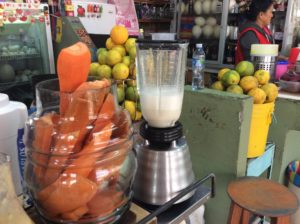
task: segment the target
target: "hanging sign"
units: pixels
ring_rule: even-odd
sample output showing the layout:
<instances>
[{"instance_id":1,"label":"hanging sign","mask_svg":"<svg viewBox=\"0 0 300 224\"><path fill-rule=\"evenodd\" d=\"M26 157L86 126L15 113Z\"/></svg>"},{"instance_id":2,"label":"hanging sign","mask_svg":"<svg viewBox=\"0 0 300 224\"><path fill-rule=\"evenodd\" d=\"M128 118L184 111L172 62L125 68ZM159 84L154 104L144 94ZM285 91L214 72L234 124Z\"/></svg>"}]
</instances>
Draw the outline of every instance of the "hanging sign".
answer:
<instances>
[{"instance_id":1,"label":"hanging sign","mask_svg":"<svg viewBox=\"0 0 300 224\"><path fill-rule=\"evenodd\" d=\"M139 32L139 26L135 8L134 1L132 0L109 0L108 3L113 4L115 4L116 8L116 24L120 25L124 25L128 30L129 31L129 35L138 36Z\"/></svg>"}]
</instances>

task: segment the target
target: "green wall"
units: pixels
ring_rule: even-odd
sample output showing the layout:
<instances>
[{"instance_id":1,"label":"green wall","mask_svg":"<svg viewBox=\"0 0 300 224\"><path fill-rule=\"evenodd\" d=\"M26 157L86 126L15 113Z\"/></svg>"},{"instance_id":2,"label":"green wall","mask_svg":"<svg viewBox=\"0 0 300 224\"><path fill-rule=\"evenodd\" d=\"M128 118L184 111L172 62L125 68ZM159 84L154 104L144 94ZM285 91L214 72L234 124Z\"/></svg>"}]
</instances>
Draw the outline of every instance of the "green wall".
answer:
<instances>
[{"instance_id":1,"label":"green wall","mask_svg":"<svg viewBox=\"0 0 300 224\"><path fill-rule=\"evenodd\" d=\"M229 211L230 202L226 190L228 182L239 176L244 176L246 171L247 151L250 122L252 107L252 98L247 96L234 94L207 89L196 91L192 91L190 86L186 86L181 117L185 135L187 139L190 150L194 171L198 180L210 172L215 173L217 178L216 190L216 197L208 202L206 205L205 219L207 224L226 223L227 216Z\"/></svg>"},{"instance_id":2,"label":"green wall","mask_svg":"<svg viewBox=\"0 0 300 224\"><path fill-rule=\"evenodd\" d=\"M283 183L284 179L284 173L288 163L296 159L299 160L300 158L300 109L300 100L296 100L288 99L278 98L275 105L275 113L276 121L270 127L268 138L269 140L274 142L276 146L275 155L272 178L273 179L282 183Z\"/></svg>"},{"instance_id":3,"label":"green wall","mask_svg":"<svg viewBox=\"0 0 300 224\"><path fill-rule=\"evenodd\" d=\"M247 163L247 153L252 107L252 98L245 95L239 95L207 89L196 91L192 91L190 86L186 86L181 117L180 119L183 125L185 135L187 139L190 150L193 165L193 169L198 179L212 172L216 174L216 197L210 200L206 205L205 219L207 224L217 224L226 223L228 213L230 204L226 189L229 182L237 177L245 175ZM283 183L285 170L289 162L295 160L300 160L300 100L295 100L278 98L275 105L275 120L270 127L268 141L274 142L276 146L273 167L272 178L277 181Z\"/></svg>"}]
</instances>

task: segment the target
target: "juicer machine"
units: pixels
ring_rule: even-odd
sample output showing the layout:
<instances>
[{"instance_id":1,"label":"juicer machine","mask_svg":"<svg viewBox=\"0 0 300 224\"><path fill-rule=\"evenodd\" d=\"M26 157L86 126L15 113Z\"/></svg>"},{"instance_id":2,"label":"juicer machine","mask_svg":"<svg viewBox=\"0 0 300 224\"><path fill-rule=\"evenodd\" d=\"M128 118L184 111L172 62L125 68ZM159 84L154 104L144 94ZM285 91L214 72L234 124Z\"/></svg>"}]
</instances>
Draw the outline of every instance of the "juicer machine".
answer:
<instances>
[{"instance_id":1,"label":"juicer machine","mask_svg":"<svg viewBox=\"0 0 300 224\"><path fill-rule=\"evenodd\" d=\"M138 91L140 95L140 99L142 111L145 122L140 125L140 132L141 138L137 140L134 146L137 154L138 168L133 186L134 194L134 198L138 201L152 205L162 205L177 195L184 189L192 184L195 180L188 146L184 136L182 124L178 120L181 113L184 90L184 85L186 66L188 43L180 40L172 41L158 41L157 40L137 40L136 46L137 50ZM181 202L191 197L194 193L190 193L175 203Z\"/></svg>"}]
</instances>

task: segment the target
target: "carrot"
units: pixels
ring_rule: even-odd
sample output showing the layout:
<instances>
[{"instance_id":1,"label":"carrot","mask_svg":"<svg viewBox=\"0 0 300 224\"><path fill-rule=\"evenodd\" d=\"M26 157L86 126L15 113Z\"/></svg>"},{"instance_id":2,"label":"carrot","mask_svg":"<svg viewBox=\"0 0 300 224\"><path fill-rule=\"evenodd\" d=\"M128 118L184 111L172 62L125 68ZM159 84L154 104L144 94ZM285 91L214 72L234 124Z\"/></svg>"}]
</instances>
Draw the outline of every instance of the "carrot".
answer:
<instances>
[{"instance_id":1,"label":"carrot","mask_svg":"<svg viewBox=\"0 0 300 224\"><path fill-rule=\"evenodd\" d=\"M132 133L131 125L130 121L131 119L127 111L123 110L119 111L121 112L115 114L113 121L113 122L117 128L114 129L112 135L112 139L119 138L128 138Z\"/></svg>"},{"instance_id":2,"label":"carrot","mask_svg":"<svg viewBox=\"0 0 300 224\"><path fill-rule=\"evenodd\" d=\"M120 139L115 142L112 143L106 148L110 150L109 151L104 153L101 157L101 163L92 170L89 174L88 178L99 185L100 184L106 181L111 185L117 182L120 174L120 170L129 150L133 147L131 142L126 140L127 139Z\"/></svg>"},{"instance_id":3,"label":"carrot","mask_svg":"<svg viewBox=\"0 0 300 224\"><path fill-rule=\"evenodd\" d=\"M43 181L44 185L47 185L54 182L59 176L62 172L65 167L67 159L69 154L73 149L77 141L79 135L79 131L75 131L77 132L73 132L65 134L58 134L57 138L59 143L53 150L51 157L49 159L46 171L44 177Z\"/></svg>"},{"instance_id":4,"label":"carrot","mask_svg":"<svg viewBox=\"0 0 300 224\"><path fill-rule=\"evenodd\" d=\"M97 185L93 182L79 175L61 175L56 181L45 188L39 192L37 196L39 201L44 209L48 213L52 215L50 216L55 216L60 214L72 212L80 208L85 206L95 195L97 191Z\"/></svg>"},{"instance_id":5,"label":"carrot","mask_svg":"<svg viewBox=\"0 0 300 224\"><path fill-rule=\"evenodd\" d=\"M52 120L55 115L51 113L50 113L43 116L37 120L35 120L35 136L34 140L32 144L33 148L37 151L33 151L32 155L32 159L35 163L36 164L33 171L34 173L38 183L41 184L43 179L47 163L48 163L48 155L50 152L50 148L52 140L52 136L54 132L54 127L53 120Z\"/></svg>"},{"instance_id":6,"label":"carrot","mask_svg":"<svg viewBox=\"0 0 300 224\"><path fill-rule=\"evenodd\" d=\"M123 198L123 192L116 190L112 188L107 190L98 192L93 198L92 200L87 203L87 205L89 209L88 213L92 216L105 216L111 214L114 210L118 208Z\"/></svg>"},{"instance_id":7,"label":"carrot","mask_svg":"<svg viewBox=\"0 0 300 224\"><path fill-rule=\"evenodd\" d=\"M87 80L88 73L91 60L91 55L89 49L83 42L79 42L69 47L62 49L58 57L57 66L57 70L59 79L60 91L64 93L71 93L83 83ZM60 111L61 109L61 115L63 115L67 106L65 106L66 102L65 97L61 97L60 105L61 104Z\"/></svg>"},{"instance_id":8,"label":"carrot","mask_svg":"<svg viewBox=\"0 0 300 224\"><path fill-rule=\"evenodd\" d=\"M101 153L101 149L106 148L109 143L112 131L112 123L108 123L100 132L94 134L93 140L88 143L77 155L79 155L79 157L75 158L71 163L66 169L64 173L69 174L67 173L71 174L75 173L82 176L87 177L93 168L98 158Z\"/></svg>"},{"instance_id":9,"label":"carrot","mask_svg":"<svg viewBox=\"0 0 300 224\"><path fill-rule=\"evenodd\" d=\"M85 205L85 206L80 207L70 212L64 213L60 216L63 218L63 219L72 221L76 221L80 219L84 214L88 212L89 208Z\"/></svg>"},{"instance_id":10,"label":"carrot","mask_svg":"<svg viewBox=\"0 0 300 224\"><path fill-rule=\"evenodd\" d=\"M70 94L71 98L70 102L64 116L62 118L58 129L58 133L53 151L48 163L48 168L45 175L45 182L48 184L54 181L62 171L70 153L76 153L82 149L84 141L91 130L90 128L98 116L100 110L103 106L105 97L107 96L109 88L106 88L109 84L107 80L102 81L86 82L81 84L74 93ZM69 137L74 139L68 141ZM90 161L87 157L86 161ZM101 145L96 147L102 147Z\"/></svg>"},{"instance_id":11,"label":"carrot","mask_svg":"<svg viewBox=\"0 0 300 224\"><path fill-rule=\"evenodd\" d=\"M100 111L99 116L102 118L111 119L116 111L116 106L115 97L110 93L109 93L106 98Z\"/></svg>"}]
</instances>

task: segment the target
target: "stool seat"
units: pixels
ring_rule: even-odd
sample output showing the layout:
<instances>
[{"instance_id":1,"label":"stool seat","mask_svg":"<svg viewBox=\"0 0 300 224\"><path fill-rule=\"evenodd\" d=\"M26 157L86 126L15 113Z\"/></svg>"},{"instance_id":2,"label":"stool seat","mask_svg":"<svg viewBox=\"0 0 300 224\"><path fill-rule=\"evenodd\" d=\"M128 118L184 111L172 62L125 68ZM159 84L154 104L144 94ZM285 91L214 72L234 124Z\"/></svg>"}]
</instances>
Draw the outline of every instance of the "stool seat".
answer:
<instances>
[{"instance_id":1,"label":"stool seat","mask_svg":"<svg viewBox=\"0 0 300 224\"><path fill-rule=\"evenodd\" d=\"M288 216L292 214L297 210L298 206L298 201L296 195L290 191L284 186L280 184L270 180L262 178L254 177L244 177L232 182L228 186L227 190L230 197L233 202L238 205L242 208L247 210L256 215L272 217Z\"/></svg>"}]
</instances>

